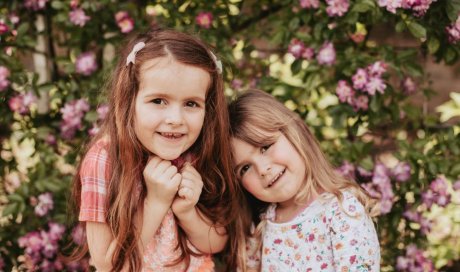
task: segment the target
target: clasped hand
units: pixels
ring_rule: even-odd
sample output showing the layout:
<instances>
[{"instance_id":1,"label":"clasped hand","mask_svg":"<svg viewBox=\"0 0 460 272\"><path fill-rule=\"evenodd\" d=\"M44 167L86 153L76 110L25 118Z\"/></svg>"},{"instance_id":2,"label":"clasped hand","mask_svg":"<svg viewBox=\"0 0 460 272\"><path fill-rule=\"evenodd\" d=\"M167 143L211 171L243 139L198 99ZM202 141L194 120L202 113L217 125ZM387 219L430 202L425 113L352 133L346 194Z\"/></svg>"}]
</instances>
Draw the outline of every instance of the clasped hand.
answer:
<instances>
[{"instance_id":1,"label":"clasped hand","mask_svg":"<svg viewBox=\"0 0 460 272\"><path fill-rule=\"evenodd\" d=\"M203 184L201 176L195 168L187 161L179 172L176 166L172 165L170 161L164 160L156 156L152 156L149 160L143 172L143 175L146 183L148 200L163 204L171 207L176 216L180 216L190 211L192 211L199 199L202 190Z\"/></svg>"}]
</instances>

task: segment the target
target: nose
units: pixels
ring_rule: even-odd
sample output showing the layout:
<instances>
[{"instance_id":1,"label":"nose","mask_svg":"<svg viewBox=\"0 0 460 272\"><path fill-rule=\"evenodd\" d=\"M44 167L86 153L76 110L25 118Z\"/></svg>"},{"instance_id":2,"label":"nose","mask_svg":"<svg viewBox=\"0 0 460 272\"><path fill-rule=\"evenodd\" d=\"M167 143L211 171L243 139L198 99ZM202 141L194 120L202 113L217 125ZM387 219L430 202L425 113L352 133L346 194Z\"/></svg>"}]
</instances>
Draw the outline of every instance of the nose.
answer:
<instances>
[{"instance_id":1,"label":"nose","mask_svg":"<svg viewBox=\"0 0 460 272\"><path fill-rule=\"evenodd\" d=\"M271 170L271 166L270 162L265 159L261 159L259 163L257 164L257 168L260 175L260 176L265 178L266 177L269 175L270 175Z\"/></svg>"},{"instance_id":2,"label":"nose","mask_svg":"<svg viewBox=\"0 0 460 272\"><path fill-rule=\"evenodd\" d=\"M179 125L183 124L183 114L182 107L178 106L175 106L171 105L167 111L166 114L165 118L165 122L169 125Z\"/></svg>"}]
</instances>

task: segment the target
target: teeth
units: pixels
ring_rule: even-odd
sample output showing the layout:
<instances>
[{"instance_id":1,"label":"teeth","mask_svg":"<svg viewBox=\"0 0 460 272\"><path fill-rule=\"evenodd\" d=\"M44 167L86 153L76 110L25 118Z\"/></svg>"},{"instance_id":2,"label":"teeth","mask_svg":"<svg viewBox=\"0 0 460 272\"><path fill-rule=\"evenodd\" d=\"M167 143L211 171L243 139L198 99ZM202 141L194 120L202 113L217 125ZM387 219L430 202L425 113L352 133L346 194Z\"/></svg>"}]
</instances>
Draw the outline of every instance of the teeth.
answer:
<instances>
[{"instance_id":1,"label":"teeth","mask_svg":"<svg viewBox=\"0 0 460 272\"><path fill-rule=\"evenodd\" d=\"M162 136L170 138L178 138L182 136L184 134L180 133L169 133L163 132L159 134L163 135Z\"/></svg>"},{"instance_id":2,"label":"teeth","mask_svg":"<svg viewBox=\"0 0 460 272\"><path fill-rule=\"evenodd\" d=\"M277 177L276 175L268 185L268 187L270 187L284 174L285 170L284 168L284 170L277 174Z\"/></svg>"}]
</instances>

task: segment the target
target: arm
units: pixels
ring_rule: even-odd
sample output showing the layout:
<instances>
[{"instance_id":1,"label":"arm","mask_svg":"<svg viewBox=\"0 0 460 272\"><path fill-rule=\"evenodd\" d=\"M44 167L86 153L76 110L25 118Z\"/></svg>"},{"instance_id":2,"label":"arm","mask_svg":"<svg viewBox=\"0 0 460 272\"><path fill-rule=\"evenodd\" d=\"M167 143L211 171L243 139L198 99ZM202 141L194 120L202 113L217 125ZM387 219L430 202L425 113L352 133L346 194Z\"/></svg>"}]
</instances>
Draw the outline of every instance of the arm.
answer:
<instances>
[{"instance_id":1,"label":"arm","mask_svg":"<svg viewBox=\"0 0 460 272\"><path fill-rule=\"evenodd\" d=\"M182 179L178 192L178 196L173 200L172 209L177 218L181 227L187 235L188 240L199 250L204 253L215 253L220 251L224 248L228 238L225 227L215 227L212 222L197 210L196 205L202 192L203 182L201 176L195 168L191 164L186 162L181 171Z\"/></svg>"},{"instance_id":2,"label":"arm","mask_svg":"<svg viewBox=\"0 0 460 272\"><path fill-rule=\"evenodd\" d=\"M347 267L349 271L380 271L380 249L378 240L374 225L371 219L366 213L363 206L355 197L348 193L345 193L343 199L342 210L339 205L334 205L328 209L331 213L334 210L335 214L330 213L331 223L329 230L332 244L334 261L336 270L340 270Z\"/></svg>"},{"instance_id":3,"label":"arm","mask_svg":"<svg viewBox=\"0 0 460 272\"><path fill-rule=\"evenodd\" d=\"M195 208L186 213L182 214L175 214L179 220L179 224L184 231L187 235L187 237L192 244L203 253L216 253L221 251L225 246L228 239L228 236L224 227L217 227L213 226L211 221L205 217Z\"/></svg>"},{"instance_id":4,"label":"arm","mask_svg":"<svg viewBox=\"0 0 460 272\"><path fill-rule=\"evenodd\" d=\"M181 176L177 173L177 169L171 165L169 161L164 161L156 157L149 160L144 170L144 177L147 187L147 196L144 202L142 217L138 222L142 223L141 236L141 245L144 246L151 240L159 227L173 200L180 182ZM117 243L113 234L105 219L103 212L99 212L96 217L89 216L84 213L80 215L80 220L87 221L86 228L88 245L93 264L98 271L110 271L112 268L112 259ZM94 165L90 165L82 172L82 179L83 185L88 190L82 190L82 205L87 207L87 210L94 210L94 206L83 201L88 199L88 203L98 203L98 208L104 207L105 193L94 193L102 186L92 186L96 181L100 180L98 173L94 173L94 169L105 172L104 167L91 167ZM95 197L100 198L100 201L94 200Z\"/></svg>"}]
</instances>

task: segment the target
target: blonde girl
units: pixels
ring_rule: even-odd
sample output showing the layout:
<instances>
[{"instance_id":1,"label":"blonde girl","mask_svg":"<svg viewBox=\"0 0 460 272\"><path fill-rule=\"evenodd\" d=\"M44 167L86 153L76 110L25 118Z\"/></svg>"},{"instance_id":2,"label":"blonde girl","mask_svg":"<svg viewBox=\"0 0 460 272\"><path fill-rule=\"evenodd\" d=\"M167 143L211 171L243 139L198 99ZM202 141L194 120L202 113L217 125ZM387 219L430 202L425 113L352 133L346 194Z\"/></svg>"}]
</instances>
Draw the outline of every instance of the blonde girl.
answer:
<instances>
[{"instance_id":1,"label":"blonde girl","mask_svg":"<svg viewBox=\"0 0 460 272\"><path fill-rule=\"evenodd\" d=\"M240 270L247 271L379 271L380 252L379 245L374 225L370 217L375 211L373 201L357 183L346 179L338 174L327 160L315 138L298 115L288 109L269 94L258 90L250 90L238 97L229 107L234 167L237 178L245 189L247 196L241 219L245 223L239 241ZM250 227L252 223L256 224L256 229Z\"/></svg>"},{"instance_id":2,"label":"blonde girl","mask_svg":"<svg viewBox=\"0 0 460 272\"><path fill-rule=\"evenodd\" d=\"M193 36L172 30L153 29L148 32L133 37L120 52L119 61L109 85L109 114L101 131L89 146L78 169L74 185L74 195L79 211L79 219L85 227L87 240L79 255L89 252L93 266L100 271L213 271L215 266L210 255L222 250L233 233L233 220L237 211L234 199L235 189L230 159L230 146L228 132L228 115L223 89L221 64L205 44Z\"/></svg>"}]
</instances>

